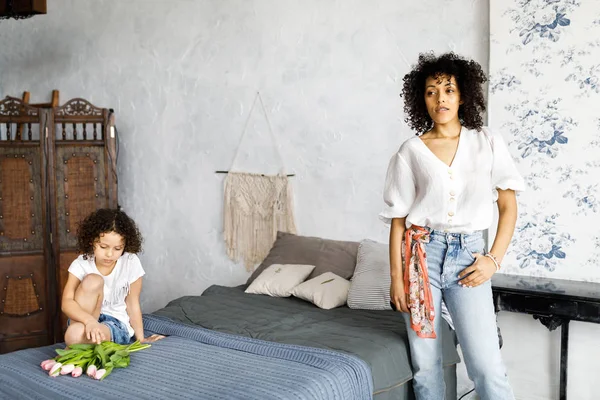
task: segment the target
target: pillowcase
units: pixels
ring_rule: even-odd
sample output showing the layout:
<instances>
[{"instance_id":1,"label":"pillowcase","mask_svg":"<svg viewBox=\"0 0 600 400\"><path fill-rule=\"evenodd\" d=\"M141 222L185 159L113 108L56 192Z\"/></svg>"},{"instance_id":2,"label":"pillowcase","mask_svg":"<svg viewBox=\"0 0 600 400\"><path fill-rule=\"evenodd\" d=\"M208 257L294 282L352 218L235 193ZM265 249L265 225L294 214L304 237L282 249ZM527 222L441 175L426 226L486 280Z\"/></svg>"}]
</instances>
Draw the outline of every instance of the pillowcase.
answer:
<instances>
[{"instance_id":1,"label":"pillowcase","mask_svg":"<svg viewBox=\"0 0 600 400\"><path fill-rule=\"evenodd\" d=\"M388 244L382 244L365 238L359 245L358 251L356 268L350 286L347 302L349 308L356 309L383 310L391 310L390 301L390 290L391 282L389 258L389 248Z\"/></svg>"},{"instance_id":2,"label":"pillowcase","mask_svg":"<svg viewBox=\"0 0 600 400\"><path fill-rule=\"evenodd\" d=\"M273 264L264 270L258 277L245 291L245 293L259 294L263 294L275 297L289 297L292 293L292 289L304 281L315 268L315 266L311 265Z\"/></svg>"},{"instance_id":3,"label":"pillowcase","mask_svg":"<svg viewBox=\"0 0 600 400\"><path fill-rule=\"evenodd\" d=\"M295 287L292 292L293 296L310 302L323 309L332 309L344 305L347 300L348 292L350 285L349 281L331 272L326 272Z\"/></svg>"},{"instance_id":4,"label":"pillowcase","mask_svg":"<svg viewBox=\"0 0 600 400\"><path fill-rule=\"evenodd\" d=\"M316 267L307 279L311 279L326 272L332 272L345 279L351 279L356 265L356 259L359 242L338 241L320 238L295 235L290 233L278 232L277 237L268 255L250 277L247 282L249 286L266 268L273 264L291 264L312 265Z\"/></svg>"}]
</instances>

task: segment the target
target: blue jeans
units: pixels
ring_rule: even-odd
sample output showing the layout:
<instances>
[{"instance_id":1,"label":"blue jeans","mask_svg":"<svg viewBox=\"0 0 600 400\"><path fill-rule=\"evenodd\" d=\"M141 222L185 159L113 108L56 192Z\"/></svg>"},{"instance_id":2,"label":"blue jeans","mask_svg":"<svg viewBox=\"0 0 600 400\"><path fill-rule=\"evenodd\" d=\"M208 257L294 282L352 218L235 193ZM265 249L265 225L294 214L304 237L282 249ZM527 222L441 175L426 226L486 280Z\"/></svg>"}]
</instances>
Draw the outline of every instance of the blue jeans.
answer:
<instances>
[{"instance_id":1,"label":"blue jeans","mask_svg":"<svg viewBox=\"0 0 600 400\"><path fill-rule=\"evenodd\" d=\"M434 328L439 337L435 339L418 337L412 329L408 328L408 332L413 370L413 387L417 400L445 400L445 384L442 365L441 312L442 297L454 322L456 332L464 357L469 378L474 382L476 391L482 400L514 400L514 395L508 381L500 350L490 280L474 288L461 287L458 283L458 274L476 260L471 253L483 253L485 244L481 232L470 234L446 233L432 230L426 249L428 271L435 309ZM409 325L409 314L405 313L405 319Z\"/></svg>"},{"instance_id":2,"label":"blue jeans","mask_svg":"<svg viewBox=\"0 0 600 400\"><path fill-rule=\"evenodd\" d=\"M128 344L132 343L132 338L129 334L127 327L119 320L109 315L105 314L100 314L98 322L105 325L109 328L111 335L110 341L119 344ZM71 320L70 317L67 321L67 326L71 325Z\"/></svg>"},{"instance_id":3,"label":"blue jeans","mask_svg":"<svg viewBox=\"0 0 600 400\"><path fill-rule=\"evenodd\" d=\"M118 344L129 344L131 341L131 337L128 330L126 325L119 320L109 315L104 314L100 314L98 322L107 326L111 333L111 341Z\"/></svg>"}]
</instances>

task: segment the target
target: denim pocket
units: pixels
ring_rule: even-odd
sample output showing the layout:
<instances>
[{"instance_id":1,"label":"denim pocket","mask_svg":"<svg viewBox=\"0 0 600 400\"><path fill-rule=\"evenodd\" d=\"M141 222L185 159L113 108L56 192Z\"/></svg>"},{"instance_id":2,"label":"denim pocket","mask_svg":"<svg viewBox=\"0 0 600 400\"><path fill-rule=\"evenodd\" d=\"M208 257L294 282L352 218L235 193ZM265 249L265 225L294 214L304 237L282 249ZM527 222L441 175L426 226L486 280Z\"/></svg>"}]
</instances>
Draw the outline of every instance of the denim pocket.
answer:
<instances>
[{"instance_id":1,"label":"denim pocket","mask_svg":"<svg viewBox=\"0 0 600 400\"><path fill-rule=\"evenodd\" d=\"M473 253L476 253L483 254L485 249L485 241L481 238L476 239L476 240L464 243L464 249L467 254L472 261L475 261L475 256L474 258Z\"/></svg>"}]
</instances>

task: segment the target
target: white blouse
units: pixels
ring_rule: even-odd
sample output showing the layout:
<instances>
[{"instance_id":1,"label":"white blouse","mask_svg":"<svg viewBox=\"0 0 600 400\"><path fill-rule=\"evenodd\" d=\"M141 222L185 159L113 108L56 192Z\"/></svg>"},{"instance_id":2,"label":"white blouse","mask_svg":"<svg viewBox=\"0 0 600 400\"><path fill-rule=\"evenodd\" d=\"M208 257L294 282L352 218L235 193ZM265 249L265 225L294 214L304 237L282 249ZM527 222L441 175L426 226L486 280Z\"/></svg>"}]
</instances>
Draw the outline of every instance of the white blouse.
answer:
<instances>
[{"instance_id":1,"label":"white blouse","mask_svg":"<svg viewBox=\"0 0 600 400\"><path fill-rule=\"evenodd\" d=\"M379 218L389 225L392 218L406 218L406 226L416 225L449 232L468 233L488 229L492 223L494 202L498 199L497 189L521 191L525 189L525 184L501 136L493 133L484 127L481 132L462 127L456 154L451 166L446 165L427 147L420 137L414 137L405 141L389 163L384 190L385 207Z\"/></svg>"}]
</instances>

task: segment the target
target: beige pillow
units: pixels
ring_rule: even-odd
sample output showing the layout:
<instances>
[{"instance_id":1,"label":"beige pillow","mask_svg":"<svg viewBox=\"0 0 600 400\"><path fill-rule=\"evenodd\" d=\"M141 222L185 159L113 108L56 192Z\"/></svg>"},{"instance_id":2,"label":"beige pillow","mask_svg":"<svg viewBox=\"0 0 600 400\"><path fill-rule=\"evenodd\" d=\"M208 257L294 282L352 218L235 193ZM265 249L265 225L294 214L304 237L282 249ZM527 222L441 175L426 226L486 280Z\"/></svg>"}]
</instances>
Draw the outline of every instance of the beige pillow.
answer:
<instances>
[{"instance_id":1,"label":"beige pillow","mask_svg":"<svg viewBox=\"0 0 600 400\"><path fill-rule=\"evenodd\" d=\"M305 281L305 280L316 267L312 265L283 264L273 264L264 270L249 286L244 293L259 294L263 294L275 297L289 297L296 286Z\"/></svg>"},{"instance_id":2,"label":"beige pillow","mask_svg":"<svg viewBox=\"0 0 600 400\"><path fill-rule=\"evenodd\" d=\"M347 302L347 297L351 282L331 272L326 272L295 287L292 293L294 296L310 302L323 309L332 309L343 305Z\"/></svg>"}]
</instances>

